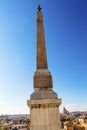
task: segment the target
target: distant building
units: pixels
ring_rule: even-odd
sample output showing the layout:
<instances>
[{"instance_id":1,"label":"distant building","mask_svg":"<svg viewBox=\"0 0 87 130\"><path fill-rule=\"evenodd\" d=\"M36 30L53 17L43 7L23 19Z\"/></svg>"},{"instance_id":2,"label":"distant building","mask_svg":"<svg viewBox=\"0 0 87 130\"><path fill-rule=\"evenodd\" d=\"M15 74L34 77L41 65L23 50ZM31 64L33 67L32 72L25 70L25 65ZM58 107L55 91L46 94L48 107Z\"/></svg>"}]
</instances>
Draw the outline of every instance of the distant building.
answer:
<instances>
[{"instance_id":1,"label":"distant building","mask_svg":"<svg viewBox=\"0 0 87 130\"><path fill-rule=\"evenodd\" d=\"M12 130L27 130L27 124L20 124L16 125L13 125L11 129Z\"/></svg>"},{"instance_id":2,"label":"distant building","mask_svg":"<svg viewBox=\"0 0 87 130\"><path fill-rule=\"evenodd\" d=\"M63 113L67 115L70 115L69 111L64 107L63 108Z\"/></svg>"},{"instance_id":3,"label":"distant building","mask_svg":"<svg viewBox=\"0 0 87 130\"><path fill-rule=\"evenodd\" d=\"M1 115L0 118L0 123L4 123L8 118L8 116Z\"/></svg>"}]
</instances>

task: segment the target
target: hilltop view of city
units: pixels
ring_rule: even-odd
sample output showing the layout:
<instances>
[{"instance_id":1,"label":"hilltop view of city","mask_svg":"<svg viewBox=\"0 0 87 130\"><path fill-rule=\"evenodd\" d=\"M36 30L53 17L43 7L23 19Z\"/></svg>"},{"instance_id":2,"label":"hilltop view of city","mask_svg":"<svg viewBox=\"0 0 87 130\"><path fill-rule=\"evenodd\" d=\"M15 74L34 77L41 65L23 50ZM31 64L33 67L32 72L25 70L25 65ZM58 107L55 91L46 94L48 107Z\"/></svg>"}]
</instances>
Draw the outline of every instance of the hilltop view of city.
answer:
<instances>
[{"instance_id":1,"label":"hilltop view of city","mask_svg":"<svg viewBox=\"0 0 87 130\"><path fill-rule=\"evenodd\" d=\"M60 113L61 125L62 130L87 130L87 114L86 110L85 112L76 111L78 112L69 112L64 106L63 111L64 112ZM20 115L1 115L0 118L0 130L30 130L30 115L26 114L22 114Z\"/></svg>"}]
</instances>

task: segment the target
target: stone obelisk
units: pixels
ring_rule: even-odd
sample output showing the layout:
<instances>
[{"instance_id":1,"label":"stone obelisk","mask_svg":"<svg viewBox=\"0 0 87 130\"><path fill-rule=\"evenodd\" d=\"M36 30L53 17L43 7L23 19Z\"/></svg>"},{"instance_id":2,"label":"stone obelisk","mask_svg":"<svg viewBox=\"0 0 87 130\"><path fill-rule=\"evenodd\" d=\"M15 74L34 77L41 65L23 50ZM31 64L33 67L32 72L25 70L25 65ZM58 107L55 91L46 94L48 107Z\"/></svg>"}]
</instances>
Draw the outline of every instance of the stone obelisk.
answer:
<instances>
[{"instance_id":1,"label":"stone obelisk","mask_svg":"<svg viewBox=\"0 0 87 130\"><path fill-rule=\"evenodd\" d=\"M47 59L46 52L45 40L44 33L43 19L40 5L38 6L37 15L37 49L36 64L37 62L36 71L34 77L34 91L31 95L30 98L31 99L27 101L27 105L29 106L30 110L30 130L61 130L61 126L59 110L59 106L61 103L61 99L59 99L56 93L52 90L53 86L52 81L52 76L48 69Z\"/></svg>"}]
</instances>

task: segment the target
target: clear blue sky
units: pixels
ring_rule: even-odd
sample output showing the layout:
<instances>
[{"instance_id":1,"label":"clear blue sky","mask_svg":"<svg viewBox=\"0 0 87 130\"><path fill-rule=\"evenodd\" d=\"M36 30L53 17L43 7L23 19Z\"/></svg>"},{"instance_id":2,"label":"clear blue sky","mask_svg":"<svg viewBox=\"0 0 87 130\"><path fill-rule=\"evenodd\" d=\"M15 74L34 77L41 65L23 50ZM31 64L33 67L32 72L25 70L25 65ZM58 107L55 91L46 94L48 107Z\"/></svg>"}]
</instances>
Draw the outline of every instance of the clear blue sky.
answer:
<instances>
[{"instance_id":1,"label":"clear blue sky","mask_svg":"<svg viewBox=\"0 0 87 130\"><path fill-rule=\"evenodd\" d=\"M30 97L30 95L33 91L33 79L34 73L36 69L36 14L38 2L40 1L42 9L44 21L45 33L46 44L47 52L48 63L49 69L53 77L53 84L54 90L58 93L58 97L62 98L62 104L60 108L61 110L64 105L69 111L80 110L87 110L87 0L38 0L0 0L0 114L12 114L29 113L29 108L27 107L26 102Z\"/></svg>"}]
</instances>

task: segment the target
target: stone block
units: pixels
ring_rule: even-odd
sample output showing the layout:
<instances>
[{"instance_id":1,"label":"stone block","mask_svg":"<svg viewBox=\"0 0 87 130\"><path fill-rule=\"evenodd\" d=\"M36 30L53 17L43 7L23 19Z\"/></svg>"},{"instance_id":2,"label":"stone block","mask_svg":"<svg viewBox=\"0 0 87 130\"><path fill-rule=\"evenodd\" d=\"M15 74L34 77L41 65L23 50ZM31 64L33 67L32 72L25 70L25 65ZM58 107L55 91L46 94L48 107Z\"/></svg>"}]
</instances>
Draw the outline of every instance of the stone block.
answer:
<instances>
[{"instance_id":1,"label":"stone block","mask_svg":"<svg viewBox=\"0 0 87 130\"><path fill-rule=\"evenodd\" d=\"M52 76L50 75L35 75L34 78L34 88L52 88Z\"/></svg>"},{"instance_id":2,"label":"stone block","mask_svg":"<svg viewBox=\"0 0 87 130\"><path fill-rule=\"evenodd\" d=\"M61 130L60 114L59 113L59 106L61 103L61 99L47 99L45 100L29 100L27 103L30 108L31 112L30 121L31 119L30 130Z\"/></svg>"}]
</instances>

